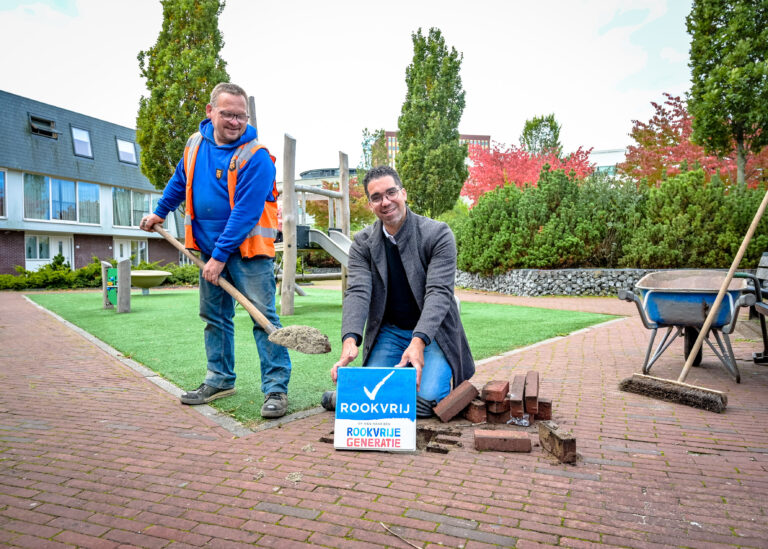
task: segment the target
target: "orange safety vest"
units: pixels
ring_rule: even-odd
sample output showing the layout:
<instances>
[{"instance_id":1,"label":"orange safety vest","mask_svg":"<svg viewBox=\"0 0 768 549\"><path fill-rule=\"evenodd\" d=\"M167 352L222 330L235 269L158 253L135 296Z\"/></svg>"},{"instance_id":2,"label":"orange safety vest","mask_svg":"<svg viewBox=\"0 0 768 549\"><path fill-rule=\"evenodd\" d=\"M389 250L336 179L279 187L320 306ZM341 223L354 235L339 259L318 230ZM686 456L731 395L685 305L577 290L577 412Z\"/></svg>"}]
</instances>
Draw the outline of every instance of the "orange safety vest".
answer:
<instances>
[{"instance_id":1,"label":"orange safety vest","mask_svg":"<svg viewBox=\"0 0 768 549\"><path fill-rule=\"evenodd\" d=\"M265 201L263 212L258 222L251 230L239 248L242 257L247 258L259 255L271 257L275 256L274 242L278 233L277 198L279 194L274 180L272 192L273 201ZM185 248L199 250L192 231L192 221L194 217L192 194L192 184L197 153L204 137L198 131L187 140L183 158L186 178ZM234 208L234 199L238 173L259 149L266 148L255 139L237 148L231 159L227 175L227 182L231 208ZM270 154L271 161L275 163L275 158Z\"/></svg>"}]
</instances>

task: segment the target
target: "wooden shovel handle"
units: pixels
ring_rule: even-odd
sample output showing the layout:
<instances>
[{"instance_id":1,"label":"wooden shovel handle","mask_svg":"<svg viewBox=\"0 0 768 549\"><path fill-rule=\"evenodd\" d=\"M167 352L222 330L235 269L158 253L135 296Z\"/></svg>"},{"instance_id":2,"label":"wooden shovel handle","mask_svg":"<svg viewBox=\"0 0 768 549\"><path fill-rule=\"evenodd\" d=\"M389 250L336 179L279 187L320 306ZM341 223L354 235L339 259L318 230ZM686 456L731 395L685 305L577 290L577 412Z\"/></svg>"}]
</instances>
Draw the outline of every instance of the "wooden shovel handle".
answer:
<instances>
[{"instance_id":1,"label":"wooden shovel handle","mask_svg":"<svg viewBox=\"0 0 768 549\"><path fill-rule=\"evenodd\" d=\"M683 383L702 344L705 337L711 326L723 300L728 287L755 231L763 215L768 204L768 191L767 191L742 242L740 247L723 282L715 300L709 312L694 344L689 354L683 369L678 379L679 383ZM739 314L736 310L731 314Z\"/></svg>"},{"instance_id":2,"label":"wooden shovel handle","mask_svg":"<svg viewBox=\"0 0 768 549\"><path fill-rule=\"evenodd\" d=\"M255 321L269 334L274 333L277 329L243 294L223 277L219 277L218 284L241 305L245 308ZM205 262L201 259L193 254L187 249L175 238L162 228L161 224L155 224L152 229L163 237L172 245L186 256L202 270L205 266Z\"/></svg>"}]
</instances>

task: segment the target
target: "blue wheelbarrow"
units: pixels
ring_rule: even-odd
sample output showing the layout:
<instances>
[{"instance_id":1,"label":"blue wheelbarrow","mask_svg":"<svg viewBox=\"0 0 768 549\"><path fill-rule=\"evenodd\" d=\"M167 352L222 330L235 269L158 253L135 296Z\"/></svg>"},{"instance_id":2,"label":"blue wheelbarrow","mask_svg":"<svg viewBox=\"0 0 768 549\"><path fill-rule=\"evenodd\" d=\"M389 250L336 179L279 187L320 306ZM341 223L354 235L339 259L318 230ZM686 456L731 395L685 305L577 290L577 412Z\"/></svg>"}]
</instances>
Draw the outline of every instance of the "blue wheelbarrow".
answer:
<instances>
[{"instance_id":1,"label":"blue wheelbarrow","mask_svg":"<svg viewBox=\"0 0 768 549\"><path fill-rule=\"evenodd\" d=\"M712 270L671 270L648 273L634 285L639 295L629 290L619 290L618 299L636 303L643 325L652 331L643 366L643 374L647 375L652 366L677 338L682 335L684 339L684 352L686 361L726 276L727 272ZM744 279L733 278L719 310L704 340L736 382L740 383L740 376L729 337L736 325L739 309L753 305L756 299ZM667 328L666 332L651 356L658 328ZM698 366L702 358L701 347L693 361L693 366ZM709 337L714 337L715 343Z\"/></svg>"}]
</instances>

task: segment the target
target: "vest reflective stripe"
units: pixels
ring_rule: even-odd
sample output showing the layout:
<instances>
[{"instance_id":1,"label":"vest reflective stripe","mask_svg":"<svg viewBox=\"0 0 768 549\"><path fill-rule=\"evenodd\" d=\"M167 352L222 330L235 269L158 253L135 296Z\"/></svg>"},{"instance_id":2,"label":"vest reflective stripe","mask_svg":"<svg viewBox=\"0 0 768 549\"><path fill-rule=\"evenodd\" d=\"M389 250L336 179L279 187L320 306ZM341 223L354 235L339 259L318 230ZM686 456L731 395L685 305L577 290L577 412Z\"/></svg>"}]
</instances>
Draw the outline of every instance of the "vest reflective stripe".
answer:
<instances>
[{"instance_id":1,"label":"vest reflective stripe","mask_svg":"<svg viewBox=\"0 0 768 549\"><path fill-rule=\"evenodd\" d=\"M262 227L257 225L249 232L248 236L256 236L256 235L274 239L277 237L278 230L272 228Z\"/></svg>"},{"instance_id":2,"label":"vest reflective stripe","mask_svg":"<svg viewBox=\"0 0 768 549\"><path fill-rule=\"evenodd\" d=\"M278 192L275 180L273 181L272 200L267 200L264 205L263 211L258 223L251 229L239 248L242 257L248 258L258 255L263 255L271 257L275 256L274 243L278 233L277 202ZM194 238L192 227L194 216L192 196L192 185L196 156L203 138L200 133L196 132L189 139L185 148L184 163L187 180L186 191L185 246L192 249L199 250ZM265 148L255 139L237 148L231 159L227 174L227 183L231 208L234 208L234 202L238 173L259 149ZM275 163L275 158L270 154L270 159Z\"/></svg>"}]
</instances>

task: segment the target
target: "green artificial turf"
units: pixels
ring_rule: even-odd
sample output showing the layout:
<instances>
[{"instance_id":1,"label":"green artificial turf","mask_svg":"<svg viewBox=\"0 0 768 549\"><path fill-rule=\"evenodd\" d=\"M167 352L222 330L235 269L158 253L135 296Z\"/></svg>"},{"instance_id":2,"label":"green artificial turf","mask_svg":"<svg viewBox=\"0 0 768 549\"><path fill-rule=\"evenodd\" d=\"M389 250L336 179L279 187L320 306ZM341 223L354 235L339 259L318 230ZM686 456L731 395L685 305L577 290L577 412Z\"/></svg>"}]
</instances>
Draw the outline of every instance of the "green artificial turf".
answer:
<instances>
[{"instance_id":1,"label":"green artificial turf","mask_svg":"<svg viewBox=\"0 0 768 549\"><path fill-rule=\"evenodd\" d=\"M203 340L203 323L198 316L198 290L152 290L147 297L136 291L131 295L131 314L121 314L102 308L102 294L94 292L74 292L29 294L30 298L184 389L194 389L204 380L206 361ZM475 361L507 351L614 318L607 315L482 303L461 302L461 316ZM289 413L318 406L323 391L334 388L328 372L340 355L341 291L306 288L307 296L294 298L295 315L281 318L283 325L301 324L316 327L330 338L333 350L326 355L306 355L290 351L293 367L289 390ZM244 309L237 307L235 315L237 392L233 397L213 401L211 405L247 424L261 421L260 410L262 403L258 354L251 335L252 321ZM361 365L359 357L353 365Z\"/></svg>"}]
</instances>

